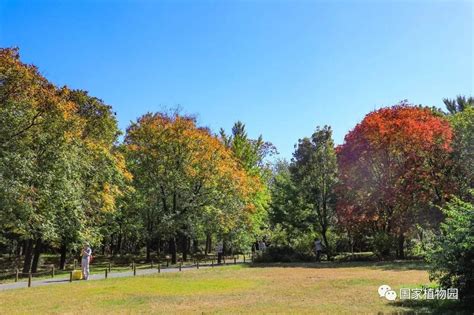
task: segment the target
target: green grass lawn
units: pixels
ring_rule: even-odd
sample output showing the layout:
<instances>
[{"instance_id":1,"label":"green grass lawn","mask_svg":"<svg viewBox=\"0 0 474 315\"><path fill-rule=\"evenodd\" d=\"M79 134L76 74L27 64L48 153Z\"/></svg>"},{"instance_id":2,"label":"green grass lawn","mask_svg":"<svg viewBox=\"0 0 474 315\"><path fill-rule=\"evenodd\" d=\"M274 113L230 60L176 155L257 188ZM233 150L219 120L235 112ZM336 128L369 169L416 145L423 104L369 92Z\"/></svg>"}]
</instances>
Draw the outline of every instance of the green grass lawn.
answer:
<instances>
[{"instance_id":1,"label":"green grass lawn","mask_svg":"<svg viewBox=\"0 0 474 315\"><path fill-rule=\"evenodd\" d=\"M136 270L152 268L151 262L146 262L145 257L130 257L126 259L119 257L112 258L105 256L96 256L93 263L90 266L90 274L104 274L106 268L107 270L110 261L111 265L110 272L118 272L131 271L132 261L136 261ZM42 263L39 267L37 274L33 274L33 281L41 279L47 279L51 278L51 267L54 263L56 267L59 259L58 255L42 255ZM11 259L7 259L0 257L0 284L15 282L15 268L11 266L14 264ZM69 276L70 271L74 269L72 263L67 266L66 270L62 270L55 268L55 276L64 278ZM188 261L182 262L182 267L184 268L196 265L192 259L188 259ZM209 257L205 259L201 258L200 260L200 264L210 264L213 257ZM29 278L27 274L20 273L19 278L24 281ZM166 259L161 259L160 264L162 268L167 268ZM173 265L169 260L169 268L178 268L179 262ZM158 262L158 258L154 257L153 263L153 267L157 268ZM227 258L227 263L229 264L233 263L233 258L229 256ZM80 260L76 264L76 270L80 270ZM238 255L238 259L242 260L244 255ZM20 266L23 264L16 261L16 266ZM246 256L246 260L250 260L250 256ZM216 263L215 258L213 263Z\"/></svg>"},{"instance_id":2,"label":"green grass lawn","mask_svg":"<svg viewBox=\"0 0 474 315\"><path fill-rule=\"evenodd\" d=\"M337 264L281 264L246 266L238 265L219 268L194 270L180 273L158 274L151 276L139 276L132 278L112 279L93 281L81 281L54 286L30 288L0 292L0 314L27 313L175 313L273 313L277 312L308 313L366 313L416 311L433 311L437 309L443 313L455 309L456 305L441 305L434 302L410 303L390 302L378 296L377 289L381 284L388 284L398 292L401 287L419 287L430 284L427 273L423 265L415 263L339 263Z\"/></svg>"}]
</instances>

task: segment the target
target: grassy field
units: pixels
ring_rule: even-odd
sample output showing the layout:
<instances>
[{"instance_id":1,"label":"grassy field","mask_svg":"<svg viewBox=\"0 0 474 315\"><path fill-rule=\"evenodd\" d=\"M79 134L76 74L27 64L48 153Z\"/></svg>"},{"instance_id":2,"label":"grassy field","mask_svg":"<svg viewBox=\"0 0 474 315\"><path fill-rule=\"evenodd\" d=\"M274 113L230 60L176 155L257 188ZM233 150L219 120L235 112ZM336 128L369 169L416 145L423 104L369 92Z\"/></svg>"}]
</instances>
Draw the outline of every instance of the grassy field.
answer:
<instances>
[{"instance_id":1,"label":"grassy field","mask_svg":"<svg viewBox=\"0 0 474 315\"><path fill-rule=\"evenodd\" d=\"M349 263L327 264L282 264L247 266L238 265L219 268L195 270L178 273L130 278L112 279L93 281L0 292L0 314L29 313L175 313L280 313L284 312L301 313L379 313L433 311L437 309L444 314L448 309L453 310L452 306L429 303L411 303L390 302L378 296L377 289L381 284L387 284L397 291L403 287L419 287L429 284L428 275L422 264L405 262L401 263Z\"/></svg>"}]
</instances>

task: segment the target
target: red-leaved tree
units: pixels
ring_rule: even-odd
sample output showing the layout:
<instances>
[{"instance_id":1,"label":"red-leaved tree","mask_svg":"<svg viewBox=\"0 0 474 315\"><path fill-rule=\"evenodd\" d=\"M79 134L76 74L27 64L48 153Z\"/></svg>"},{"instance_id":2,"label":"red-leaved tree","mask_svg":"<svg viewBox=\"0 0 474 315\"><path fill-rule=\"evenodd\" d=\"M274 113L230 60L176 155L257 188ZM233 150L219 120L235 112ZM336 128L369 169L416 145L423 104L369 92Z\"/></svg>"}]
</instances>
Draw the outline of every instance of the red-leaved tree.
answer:
<instances>
[{"instance_id":1,"label":"red-leaved tree","mask_svg":"<svg viewBox=\"0 0 474 315\"><path fill-rule=\"evenodd\" d=\"M338 191L340 196L337 207L339 222L350 229L363 227L375 235L383 235L389 244L380 252L387 255L393 243L389 240L398 240L397 253L400 258L404 257L403 249L406 236L416 224L426 227L438 224L442 218L439 210L432 205L442 204L452 191L449 176L450 163L449 156L452 131L447 120L429 108L410 106L404 103L392 107L380 109L370 113L351 131L346 135L344 144L338 147L339 186Z\"/></svg>"}]
</instances>

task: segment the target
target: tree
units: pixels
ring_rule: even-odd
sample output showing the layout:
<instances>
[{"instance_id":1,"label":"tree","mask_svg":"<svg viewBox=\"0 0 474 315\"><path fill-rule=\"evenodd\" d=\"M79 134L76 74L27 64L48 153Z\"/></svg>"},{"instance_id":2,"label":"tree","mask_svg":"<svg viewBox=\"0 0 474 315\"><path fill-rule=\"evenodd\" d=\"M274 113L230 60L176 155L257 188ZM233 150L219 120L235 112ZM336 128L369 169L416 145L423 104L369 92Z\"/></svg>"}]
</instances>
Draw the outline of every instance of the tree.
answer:
<instances>
[{"instance_id":1,"label":"tree","mask_svg":"<svg viewBox=\"0 0 474 315\"><path fill-rule=\"evenodd\" d=\"M455 98L457 99L449 99L447 98L443 99L443 101L446 107L450 114L454 114L462 112L466 108L474 106L474 97L470 97L466 98L465 96L460 95Z\"/></svg>"},{"instance_id":2,"label":"tree","mask_svg":"<svg viewBox=\"0 0 474 315\"><path fill-rule=\"evenodd\" d=\"M80 122L81 127L73 146L68 150L69 155L65 162L70 164L67 174L75 174L72 189L68 191L68 196L76 196L75 207L64 208L57 221L57 228L60 234L59 244L61 253L60 268L64 268L65 257L69 249L77 249L84 240L94 245L99 245L105 235L112 233L107 231L107 217L113 215L117 207L117 199L130 190L129 184L131 180L131 174L126 170L124 157L116 145L120 133L117 121L111 107L105 104L99 99L88 95L87 91L77 90L71 90L67 95L68 100L76 104L75 115Z\"/></svg>"},{"instance_id":3,"label":"tree","mask_svg":"<svg viewBox=\"0 0 474 315\"><path fill-rule=\"evenodd\" d=\"M452 131L447 120L427 108L415 107L404 103L388 108L383 108L368 114L361 123L346 135L344 144L337 148L340 186L337 190L341 193L337 207L339 221L343 224L362 224L376 236L389 242L380 250L385 256L391 247L391 239L397 239L398 256L404 258L404 239L417 223L424 227L437 226L442 219L442 215L432 203L442 205L453 191L449 170L451 166L450 158Z\"/></svg>"},{"instance_id":4,"label":"tree","mask_svg":"<svg viewBox=\"0 0 474 315\"><path fill-rule=\"evenodd\" d=\"M324 126L323 128L317 127L311 138L304 138L299 140L290 166L290 170L294 181L307 204L313 211L314 218L316 225L316 229L321 235L328 254L328 258L330 258L331 248L328 238L328 232L335 220L335 199L334 188L337 178L337 167L334 143L332 139L332 129L328 126Z\"/></svg>"},{"instance_id":5,"label":"tree","mask_svg":"<svg viewBox=\"0 0 474 315\"><path fill-rule=\"evenodd\" d=\"M459 187L459 196L467 200L473 196L468 191L474 187L474 105L464 105L463 110L452 114L448 118L454 131L452 159L455 164L455 170L454 175L456 179L456 183Z\"/></svg>"},{"instance_id":6,"label":"tree","mask_svg":"<svg viewBox=\"0 0 474 315\"><path fill-rule=\"evenodd\" d=\"M265 172L269 171L267 161L266 163L266 158L270 157L278 153L276 147L270 142L263 140L262 134L256 139L249 139L246 130L245 125L241 121L237 121L232 128L232 132L231 135L227 135L223 129L220 130L220 138L226 147L230 148L241 164L243 168L250 172L258 173L261 176L265 176Z\"/></svg>"},{"instance_id":7,"label":"tree","mask_svg":"<svg viewBox=\"0 0 474 315\"><path fill-rule=\"evenodd\" d=\"M57 177L62 168L62 155L66 154L78 131L78 125L74 115L75 104L66 99L67 90L56 88L37 72L36 67L23 64L19 59L18 49L1 49L0 54L0 105L0 176L2 180L0 191L2 203L2 215L7 217L5 221L7 225L6 229L11 230L27 243L23 271L27 272L36 270L43 243L56 237L54 226L56 202L61 202L59 197Z\"/></svg>"},{"instance_id":8,"label":"tree","mask_svg":"<svg viewBox=\"0 0 474 315\"><path fill-rule=\"evenodd\" d=\"M251 229L239 230L233 230L231 235L224 234L223 237L228 241L245 238L243 246L248 246L258 238L264 237L266 233L268 215L267 215L270 199L270 193L268 186L271 174L270 164L266 159L278 153L276 147L270 142L263 140L262 134L256 139L250 139L247 134L245 126L242 122L237 121L232 128L232 133L228 136L222 128L220 131L220 138L226 147L230 149L242 168L255 180L259 183L250 198L252 204L255 210L251 218Z\"/></svg>"},{"instance_id":9,"label":"tree","mask_svg":"<svg viewBox=\"0 0 474 315\"><path fill-rule=\"evenodd\" d=\"M249 201L254 189L259 189L259 184L256 178L247 175L234 158L230 150L226 148L219 139L211 134L208 129L197 127L194 117L182 116L177 113L167 114L157 113L144 115L129 127L125 139L128 165L135 178L134 182L138 196L142 200L143 210L148 212L152 208L158 221L156 229L161 237L168 239L169 249L172 255L172 262L176 263L177 237L185 243L198 230L200 224L218 225L218 229L225 231L230 230L240 223L246 226L250 215L254 212L254 205ZM203 222L203 218L215 218L210 222ZM186 255L187 247L183 246L183 256Z\"/></svg>"},{"instance_id":10,"label":"tree","mask_svg":"<svg viewBox=\"0 0 474 315\"><path fill-rule=\"evenodd\" d=\"M474 206L472 202L467 202L455 197L446 204L442 210L445 215L445 219L441 225L441 231L429 253L428 259L430 263L430 281L436 280L444 288L458 288L462 299L474 299ZM470 193L474 196L474 190Z\"/></svg>"},{"instance_id":11,"label":"tree","mask_svg":"<svg viewBox=\"0 0 474 315\"><path fill-rule=\"evenodd\" d=\"M116 138L117 129L115 119L109 115L110 109L81 91L71 91L67 87L57 88L40 75L36 67L24 64L20 61L17 49L0 49L0 179L0 217L3 231L24 242L24 263L23 272L36 272L40 255L46 245L61 246L84 240L100 242L101 237L96 226L104 212L114 210L116 196L120 194L119 184L126 175L124 160L120 155L113 152L113 143ZM112 131L99 127L100 123L109 126ZM64 266L64 254L60 266ZM88 98L92 103L83 102Z\"/></svg>"},{"instance_id":12,"label":"tree","mask_svg":"<svg viewBox=\"0 0 474 315\"><path fill-rule=\"evenodd\" d=\"M271 203L269 209L269 220L272 231L278 231L283 235L276 235L277 240L271 240L277 245L295 247L295 241L301 238L303 234L307 234L312 232L314 228L314 221L312 220L314 212L305 200L294 180L290 171L290 164L285 160L279 160L275 165L270 188L271 192Z\"/></svg>"}]
</instances>

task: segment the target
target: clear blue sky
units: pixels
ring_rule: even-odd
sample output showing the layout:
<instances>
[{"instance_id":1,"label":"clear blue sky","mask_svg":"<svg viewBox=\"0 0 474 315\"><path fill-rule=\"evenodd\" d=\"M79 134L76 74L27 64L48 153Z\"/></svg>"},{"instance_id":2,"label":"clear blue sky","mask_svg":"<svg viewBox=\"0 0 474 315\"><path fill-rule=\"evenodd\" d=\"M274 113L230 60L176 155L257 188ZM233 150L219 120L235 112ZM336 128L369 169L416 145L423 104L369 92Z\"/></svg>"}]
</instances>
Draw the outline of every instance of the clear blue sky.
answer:
<instances>
[{"instance_id":1,"label":"clear blue sky","mask_svg":"<svg viewBox=\"0 0 474 315\"><path fill-rule=\"evenodd\" d=\"M12 1L0 0L0 47L18 46L23 60L38 66L43 74L54 83L87 90L115 108L122 129L143 113L180 105L186 113L198 114L199 122L216 131L222 126L228 131L236 120L243 120L251 136L261 134L276 145L283 157L290 158L297 138L309 136L317 125L329 124L333 127L336 143L342 143L344 135L371 110L407 99L416 104L442 106L442 98L473 94L473 1L273 1L267 0L241 1Z\"/></svg>"}]
</instances>

